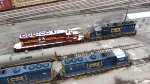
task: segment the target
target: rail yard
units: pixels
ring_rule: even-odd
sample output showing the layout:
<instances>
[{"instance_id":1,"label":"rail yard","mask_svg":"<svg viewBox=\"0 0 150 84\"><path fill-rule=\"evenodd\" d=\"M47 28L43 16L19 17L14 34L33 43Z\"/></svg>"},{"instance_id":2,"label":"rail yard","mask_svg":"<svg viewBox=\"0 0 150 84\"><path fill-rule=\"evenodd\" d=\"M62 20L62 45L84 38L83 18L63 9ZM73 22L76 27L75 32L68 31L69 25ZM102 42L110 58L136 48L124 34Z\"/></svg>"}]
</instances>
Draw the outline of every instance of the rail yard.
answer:
<instances>
[{"instance_id":1,"label":"rail yard","mask_svg":"<svg viewBox=\"0 0 150 84\"><path fill-rule=\"evenodd\" d=\"M117 25L125 25L131 23L129 22L123 23L128 3L127 4L128 0L124 0L120 1L116 0L109 0L105 1L95 0L64 0L59 2L39 5L16 9L4 11L0 12L0 57L0 84L21 84L35 83L40 84L91 84L89 83L98 84L150 84L150 44L150 28L149 30L150 23L150 18L148 17L134 19L136 26L132 24L130 30L135 28L136 30L132 31L128 31L127 33L119 35L120 38L111 38L97 39L86 41L84 41L83 37L86 37L87 32L93 27L103 28L102 24L106 22L108 27L109 27L108 23L112 23L116 26L114 30L113 30L115 34L112 36L114 37L118 36L117 32L124 31L119 29L117 27L115 22L123 22ZM60 44L55 46L44 48L45 43L41 43L40 49L31 51L32 50L26 50L23 52L14 53L14 45L19 42L20 42L22 46L34 46L38 44L32 44L37 36L39 38L35 40L43 42L41 31L48 32L47 35L53 35L58 34L58 36L48 36L49 40L54 40L58 38L65 39L63 38L69 39L67 43L69 45L64 45ZM149 11L150 6L148 5L150 2L149 0L131 0L130 10L128 10L128 13L135 13ZM83 40L78 43L76 41L80 36ZM80 29L80 32L72 30L74 29ZM122 26L120 27L124 28L127 26ZM30 40L31 44L26 40ZM70 42L75 41L75 43L69 43ZM73 39L72 41L70 40L69 37ZM19 38L20 34L23 36ZM25 38L29 35L28 39ZM89 33L92 35L93 32ZM52 41L48 41L49 43ZM95 33L98 34L98 32Z\"/></svg>"}]
</instances>

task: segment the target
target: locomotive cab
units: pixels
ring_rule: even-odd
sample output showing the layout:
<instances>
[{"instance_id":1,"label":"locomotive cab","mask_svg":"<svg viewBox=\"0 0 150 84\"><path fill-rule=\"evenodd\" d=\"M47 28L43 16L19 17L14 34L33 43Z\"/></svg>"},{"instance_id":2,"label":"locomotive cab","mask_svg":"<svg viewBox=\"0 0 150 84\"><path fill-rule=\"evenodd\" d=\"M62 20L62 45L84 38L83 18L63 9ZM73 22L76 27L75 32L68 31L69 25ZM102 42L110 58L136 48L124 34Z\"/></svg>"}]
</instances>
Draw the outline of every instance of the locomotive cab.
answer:
<instances>
[{"instance_id":1,"label":"locomotive cab","mask_svg":"<svg viewBox=\"0 0 150 84\"><path fill-rule=\"evenodd\" d=\"M93 27L92 26L91 38L93 34L95 36L100 36L101 34L101 27L97 25Z\"/></svg>"},{"instance_id":2,"label":"locomotive cab","mask_svg":"<svg viewBox=\"0 0 150 84\"><path fill-rule=\"evenodd\" d=\"M128 65L129 63L129 54L126 52L120 49L117 49L113 50L113 52L117 58L117 63L118 67L120 65Z\"/></svg>"},{"instance_id":3,"label":"locomotive cab","mask_svg":"<svg viewBox=\"0 0 150 84\"><path fill-rule=\"evenodd\" d=\"M136 34L136 28L135 30L136 22L137 21L127 21L125 22L111 23L102 25L102 35L104 36L108 35L106 36L110 35L114 35L118 36L125 35L131 35Z\"/></svg>"},{"instance_id":4,"label":"locomotive cab","mask_svg":"<svg viewBox=\"0 0 150 84\"><path fill-rule=\"evenodd\" d=\"M87 32L86 35L86 39L92 39L90 40L96 39L100 39L101 37L101 30L102 32L101 26L97 25L95 25L92 27L91 28L90 32Z\"/></svg>"}]
</instances>

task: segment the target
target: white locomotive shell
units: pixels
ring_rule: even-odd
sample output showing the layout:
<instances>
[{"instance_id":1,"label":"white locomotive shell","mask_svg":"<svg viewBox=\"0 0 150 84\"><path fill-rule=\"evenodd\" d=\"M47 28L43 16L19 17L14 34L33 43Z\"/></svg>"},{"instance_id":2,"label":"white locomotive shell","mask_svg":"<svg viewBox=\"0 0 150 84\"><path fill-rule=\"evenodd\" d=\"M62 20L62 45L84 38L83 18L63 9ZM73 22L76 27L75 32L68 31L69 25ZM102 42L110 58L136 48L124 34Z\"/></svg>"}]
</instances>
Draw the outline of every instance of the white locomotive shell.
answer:
<instances>
[{"instance_id":1,"label":"white locomotive shell","mask_svg":"<svg viewBox=\"0 0 150 84\"><path fill-rule=\"evenodd\" d=\"M55 57L55 50L52 48L48 48L50 49L46 49L31 51L19 53L9 54L5 55L1 55L0 58L0 66L3 66L8 65L6 66L11 65L20 64L27 63L35 61L38 61L46 59L53 58Z\"/></svg>"}]
</instances>

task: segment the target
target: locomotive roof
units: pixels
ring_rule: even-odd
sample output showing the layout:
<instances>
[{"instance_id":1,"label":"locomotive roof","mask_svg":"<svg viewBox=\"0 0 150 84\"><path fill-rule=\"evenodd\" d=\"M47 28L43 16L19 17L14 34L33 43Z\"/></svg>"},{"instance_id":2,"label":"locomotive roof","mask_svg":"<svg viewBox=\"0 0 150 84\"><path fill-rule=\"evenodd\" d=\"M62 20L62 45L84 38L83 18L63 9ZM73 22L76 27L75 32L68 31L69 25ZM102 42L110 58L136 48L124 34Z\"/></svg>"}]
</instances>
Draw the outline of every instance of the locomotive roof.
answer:
<instances>
[{"instance_id":1,"label":"locomotive roof","mask_svg":"<svg viewBox=\"0 0 150 84\"><path fill-rule=\"evenodd\" d=\"M133 24L131 25L135 25L137 23L134 21L127 21L125 22L115 23L103 24L102 27L117 27L122 26L129 25Z\"/></svg>"},{"instance_id":2,"label":"locomotive roof","mask_svg":"<svg viewBox=\"0 0 150 84\"><path fill-rule=\"evenodd\" d=\"M115 49L112 51L114 55L118 58L126 57L125 56L126 54L127 53L120 49Z\"/></svg>"},{"instance_id":3,"label":"locomotive roof","mask_svg":"<svg viewBox=\"0 0 150 84\"><path fill-rule=\"evenodd\" d=\"M62 62L63 65L69 65L81 63L91 61L91 62L94 61L102 59L100 58L100 54L98 53L94 53L96 54L92 54L85 56L81 57L77 57L64 60Z\"/></svg>"},{"instance_id":4,"label":"locomotive roof","mask_svg":"<svg viewBox=\"0 0 150 84\"><path fill-rule=\"evenodd\" d=\"M81 63L87 62L91 62L105 59L111 57L117 57L118 59L121 58L128 56L125 54L127 53L120 49L116 49L114 50L109 52L103 53L96 53L87 55L82 57L78 57L67 59L62 61L62 63L64 66L76 64Z\"/></svg>"},{"instance_id":5,"label":"locomotive roof","mask_svg":"<svg viewBox=\"0 0 150 84\"><path fill-rule=\"evenodd\" d=\"M63 33L67 35L76 34L80 33L77 31L76 30L82 29L80 28L73 28L71 29L66 30L62 30L48 31L43 31L35 33L23 34L22 34L18 37L21 39L30 38L34 38L38 36L45 36L52 35L63 34Z\"/></svg>"},{"instance_id":6,"label":"locomotive roof","mask_svg":"<svg viewBox=\"0 0 150 84\"><path fill-rule=\"evenodd\" d=\"M11 67L3 69L4 71L3 75L1 72L0 74L0 78L5 77L7 77L21 74L26 72L35 71L41 70L44 69L50 69L52 67L52 63L50 62L44 62L42 63L34 64L22 66ZM42 66L42 67L39 66L43 65Z\"/></svg>"},{"instance_id":7,"label":"locomotive roof","mask_svg":"<svg viewBox=\"0 0 150 84\"><path fill-rule=\"evenodd\" d=\"M65 33L67 31L65 30L56 30L54 31L43 31L35 33L23 34L20 35L19 38L26 38L30 37L43 36L52 35Z\"/></svg>"}]
</instances>

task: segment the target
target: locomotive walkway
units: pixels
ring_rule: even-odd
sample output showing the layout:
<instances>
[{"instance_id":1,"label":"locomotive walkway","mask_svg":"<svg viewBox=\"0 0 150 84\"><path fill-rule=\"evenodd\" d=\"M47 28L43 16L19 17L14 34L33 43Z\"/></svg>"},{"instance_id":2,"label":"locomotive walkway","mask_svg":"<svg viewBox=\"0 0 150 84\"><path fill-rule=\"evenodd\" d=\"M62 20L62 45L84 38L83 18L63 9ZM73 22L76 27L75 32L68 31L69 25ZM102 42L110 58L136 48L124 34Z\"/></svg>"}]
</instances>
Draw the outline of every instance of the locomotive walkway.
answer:
<instances>
[{"instance_id":1,"label":"locomotive walkway","mask_svg":"<svg viewBox=\"0 0 150 84\"><path fill-rule=\"evenodd\" d=\"M9 24L11 24L21 22L35 20L49 18L59 17L66 16L76 15L85 14L90 14L94 13L103 12L119 10L126 9L128 5L129 1L130 0L66 0L68 1L63 1L55 3L48 4L36 6L30 7L19 9L9 11L1 12L0 13L0 25ZM148 7L150 4L150 0L131 0L131 3L130 8L141 8Z\"/></svg>"}]
</instances>

